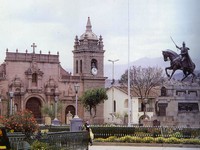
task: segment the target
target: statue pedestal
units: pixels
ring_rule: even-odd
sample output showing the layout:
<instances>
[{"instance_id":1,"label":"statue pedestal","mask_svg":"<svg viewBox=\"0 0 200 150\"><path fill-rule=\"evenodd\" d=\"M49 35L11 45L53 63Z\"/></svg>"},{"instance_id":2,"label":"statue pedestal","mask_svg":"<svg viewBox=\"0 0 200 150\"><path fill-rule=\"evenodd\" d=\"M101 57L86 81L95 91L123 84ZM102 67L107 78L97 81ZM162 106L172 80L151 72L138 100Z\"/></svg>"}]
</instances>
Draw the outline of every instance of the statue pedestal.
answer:
<instances>
[{"instance_id":1,"label":"statue pedestal","mask_svg":"<svg viewBox=\"0 0 200 150\"><path fill-rule=\"evenodd\" d=\"M71 121L70 119L71 124L70 125L70 131L72 132L81 131L82 130L82 126L83 124L82 119L77 116L75 116Z\"/></svg>"},{"instance_id":2,"label":"statue pedestal","mask_svg":"<svg viewBox=\"0 0 200 150\"><path fill-rule=\"evenodd\" d=\"M60 121L56 118L52 121L52 125L57 126L61 125L60 124Z\"/></svg>"}]
</instances>

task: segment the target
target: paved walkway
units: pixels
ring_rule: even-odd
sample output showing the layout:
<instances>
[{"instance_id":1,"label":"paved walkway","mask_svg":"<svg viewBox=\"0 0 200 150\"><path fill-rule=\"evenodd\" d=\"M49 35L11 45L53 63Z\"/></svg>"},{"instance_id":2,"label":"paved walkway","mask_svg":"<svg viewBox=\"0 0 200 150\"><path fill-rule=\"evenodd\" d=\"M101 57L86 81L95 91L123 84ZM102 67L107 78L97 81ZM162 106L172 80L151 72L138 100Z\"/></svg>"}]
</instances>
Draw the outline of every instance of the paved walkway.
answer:
<instances>
[{"instance_id":1,"label":"paved walkway","mask_svg":"<svg viewBox=\"0 0 200 150\"><path fill-rule=\"evenodd\" d=\"M183 147L151 147L145 146L147 147L139 146L107 146L93 145L94 146L89 146L89 150L199 150L200 148L195 148L185 147L187 148Z\"/></svg>"}]
</instances>

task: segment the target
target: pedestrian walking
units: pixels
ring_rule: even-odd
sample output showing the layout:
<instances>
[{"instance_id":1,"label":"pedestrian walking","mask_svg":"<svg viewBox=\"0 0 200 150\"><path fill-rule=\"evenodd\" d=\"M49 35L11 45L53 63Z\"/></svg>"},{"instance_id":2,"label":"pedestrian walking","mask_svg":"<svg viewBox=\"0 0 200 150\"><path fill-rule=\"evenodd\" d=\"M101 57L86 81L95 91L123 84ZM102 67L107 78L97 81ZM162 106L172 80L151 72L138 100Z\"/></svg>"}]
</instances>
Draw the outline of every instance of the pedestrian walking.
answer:
<instances>
[{"instance_id":1,"label":"pedestrian walking","mask_svg":"<svg viewBox=\"0 0 200 150\"><path fill-rule=\"evenodd\" d=\"M94 135L90 126L89 121L86 121L84 125L85 130L88 131L89 135L89 141L91 147L93 144Z\"/></svg>"}]
</instances>

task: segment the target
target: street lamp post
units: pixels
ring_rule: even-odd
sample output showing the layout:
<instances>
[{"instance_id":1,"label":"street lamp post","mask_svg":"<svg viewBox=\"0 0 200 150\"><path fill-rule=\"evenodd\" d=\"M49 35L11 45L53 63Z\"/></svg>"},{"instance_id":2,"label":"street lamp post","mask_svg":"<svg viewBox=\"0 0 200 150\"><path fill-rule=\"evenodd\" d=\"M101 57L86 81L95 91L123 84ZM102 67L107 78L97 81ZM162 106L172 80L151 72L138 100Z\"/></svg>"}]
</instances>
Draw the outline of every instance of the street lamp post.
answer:
<instances>
[{"instance_id":1,"label":"street lamp post","mask_svg":"<svg viewBox=\"0 0 200 150\"><path fill-rule=\"evenodd\" d=\"M108 61L112 62L112 80L111 85L114 85L115 80L114 77L114 63L120 60L118 59L114 60L110 60L110 58ZM112 115L111 113L112 119L112 123L114 120L114 89L112 86Z\"/></svg>"},{"instance_id":2,"label":"street lamp post","mask_svg":"<svg viewBox=\"0 0 200 150\"><path fill-rule=\"evenodd\" d=\"M83 126L82 122L83 122L81 118L78 117L78 95L77 95L79 90L79 86L80 87L78 83L77 82L74 86L74 88L76 96L76 104L75 108L76 106L75 110L76 109L74 118L71 120L69 121L71 122L70 125L70 131L74 132L79 131L83 130L82 129L82 124Z\"/></svg>"},{"instance_id":3,"label":"street lamp post","mask_svg":"<svg viewBox=\"0 0 200 150\"><path fill-rule=\"evenodd\" d=\"M78 95L79 86L80 85L76 84L74 86L76 97L76 105L75 118L79 118L78 115L78 97L77 93Z\"/></svg>"},{"instance_id":4,"label":"street lamp post","mask_svg":"<svg viewBox=\"0 0 200 150\"><path fill-rule=\"evenodd\" d=\"M10 91L9 93L10 97L10 117L13 113L13 100L14 92Z\"/></svg>"}]
</instances>

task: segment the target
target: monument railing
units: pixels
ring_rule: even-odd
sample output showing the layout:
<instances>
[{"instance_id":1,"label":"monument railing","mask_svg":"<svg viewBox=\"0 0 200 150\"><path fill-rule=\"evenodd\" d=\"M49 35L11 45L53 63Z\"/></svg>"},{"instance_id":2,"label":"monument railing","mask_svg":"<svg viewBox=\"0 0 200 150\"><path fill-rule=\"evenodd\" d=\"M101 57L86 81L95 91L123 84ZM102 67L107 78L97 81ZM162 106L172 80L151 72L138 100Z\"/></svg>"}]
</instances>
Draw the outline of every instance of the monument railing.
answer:
<instances>
[{"instance_id":1,"label":"monument railing","mask_svg":"<svg viewBox=\"0 0 200 150\"><path fill-rule=\"evenodd\" d=\"M30 147L31 143L35 140L39 140L41 142L47 143L51 146L53 146L59 149L60 148L66 148L70 150L87 150L88 148L88 132L84 131L78 132L60 131L62 132L52 132L46 133L46 135L41 137L40 139L34 139L29 140L29 142L32 141L29 145L25 140L25 135L21 133L7 133L7 135L9 139L10 145L12 150L26 150L30 149Z\"/></svg>"},{"instance_id":2,"label":"monument railing","mask_svg":"<svg viewBox=\"0 0 200 150\"><path fill-rule=\"evenodd\" d=\"M25 148L26 146L26 142L24 141L25 137L25 134L23 134L19 132L18 133L16 132L12 133L7 133L7 135L9 139L9 144L10 142L11 149L16 150L20 150L29 149L27 148L29 147Z\"/></svg>"},{"instance_id":3,"label":"monument railing","mask_svg":"<svg viewBox=\"0 0 200 150\"><path fill-rule=\"evenodd\" d=\"M181 127L160 126L134 126L130 127L118 125L110 125L102 126L95 125L91 126L95 138L107 138L111 136L121 137L126 136L146 137L162 137L169 138L167 137L186 138L200 138L200 126L199 128Z\"/></svg>"},{"instance_id":4,"label":"monument railing","mask_svg":"<svg viewBox=\"0 0 200 150\"><path fill-rule=\"evenodd\" d=\"M88 148L88 132L86 131L79 132L75 132L61 131L63 132L49 133L47 135L47 140L50 145L56 145L56 147L65 147L72 150L87 150Z\"/></svg>"}]
</instances>

